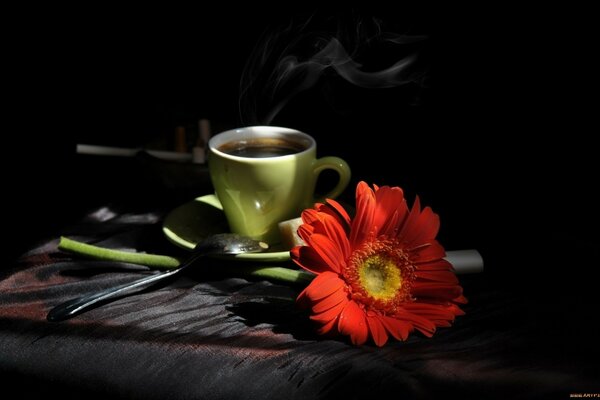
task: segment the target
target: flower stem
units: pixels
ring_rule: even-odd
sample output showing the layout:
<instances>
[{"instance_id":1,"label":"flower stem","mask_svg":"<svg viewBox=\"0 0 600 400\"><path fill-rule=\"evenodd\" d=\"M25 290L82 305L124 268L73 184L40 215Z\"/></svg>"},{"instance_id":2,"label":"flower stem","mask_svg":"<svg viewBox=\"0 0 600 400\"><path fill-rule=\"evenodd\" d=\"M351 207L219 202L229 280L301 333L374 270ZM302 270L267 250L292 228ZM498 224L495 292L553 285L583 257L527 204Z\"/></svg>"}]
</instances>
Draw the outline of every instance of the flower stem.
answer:
<instances>
[{"instance_id":1,"label":"flower stem","mask_svg":"<svg viewBox=\"0 0 600 400\"><path fill-rule=\"evenodd\" d=\"M176 268L181 262L177 259L169 256L130 252L104 248L80 242L63 237L61 237L59 242L58 249L80 255L90 258L102 260L122 262L145 265L152 268Z\"/></svg>"},{"instance_id":2,"label":"flower stem","mask_svg":"<svg viewBox=\"0 0 600 400\"><path fill-rule=\"evenodd\" d=\"M237 266L231 270L241 274L256 277L272 280L276 280L291 283L296 283L306 285L314 279L315 275L305 271L281 267L253 266Z\"/></svg>"},{"instance_id":3,"label":"flower stem","mask_svg":"<svg viewBox=\"0 0 600 400\"><path fill-rule=\"evenodd\" d=\"M94 259L110 261L124 262L143 265L153 268L171 269L176 267L181 263L178 259L173 257L161 255L129 252L104 248L61 237L59 242L58 249L64 251ZM314 278L313 274L303 271L280 267L254 266L242 266L240 265L230 269L234 272L250 276L287 282L292 283L307 284Z\"/></svg>"}]
</instances>

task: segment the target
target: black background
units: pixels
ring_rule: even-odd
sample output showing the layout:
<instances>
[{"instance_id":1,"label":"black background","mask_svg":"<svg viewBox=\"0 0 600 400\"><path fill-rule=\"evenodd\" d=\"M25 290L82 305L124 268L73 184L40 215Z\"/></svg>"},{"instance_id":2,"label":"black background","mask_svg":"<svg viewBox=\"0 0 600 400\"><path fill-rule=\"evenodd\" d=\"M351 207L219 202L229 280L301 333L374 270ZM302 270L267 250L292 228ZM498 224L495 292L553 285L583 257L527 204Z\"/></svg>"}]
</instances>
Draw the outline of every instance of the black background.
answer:
<instances>
[{"instance_id":1,"label":"black background","mask_svg":"<svg viewBox=\"0 0 600 400\"><path fill-rule=\"evenodd\" d=\"M18 25L7 39L9 112L17 124L6 124L7 152L18 154L17 166L7 158L9 188L7 226L14 235L10 251L15 254L79 216L99 201L136 200L137 185L119 183L119 176L89 175L73 152L76 142L137 147L170 139L176 125L192 124L200 118L211 119L215 131L248 124L249 118L239 114L240 79L245 65L266 35L309 20L306 31L338 33L340 26L350 29L356 21L378 21L385 30L401 34L428 36L418 47L423 78L417 83L390 89L362 89L346 83L329 70L315 86L293 98L270 124L297 128L312 134L319 142L319 154L343 156L353 167L353 185L358 181L403 187L410 201L418 194L424 204L432 206L442 219L440 239L448 249L477 248L483 253L489 270L516 287L550 286L550 293L567 280L570 286L585 285L587 271L597 265L596 147L592 143L593 75L589 69L591 29L583 10L541 9L427 9L400 4L392 9L334 9L303 7L299 9L261 9L248 6L168 10L161 7L130 10L112 8L22 11L13 15ZM361 59L366 66L383 65L388 61L381 53ZM344 197L352 202L351 188Z\"/></svg>"}]
</instances>

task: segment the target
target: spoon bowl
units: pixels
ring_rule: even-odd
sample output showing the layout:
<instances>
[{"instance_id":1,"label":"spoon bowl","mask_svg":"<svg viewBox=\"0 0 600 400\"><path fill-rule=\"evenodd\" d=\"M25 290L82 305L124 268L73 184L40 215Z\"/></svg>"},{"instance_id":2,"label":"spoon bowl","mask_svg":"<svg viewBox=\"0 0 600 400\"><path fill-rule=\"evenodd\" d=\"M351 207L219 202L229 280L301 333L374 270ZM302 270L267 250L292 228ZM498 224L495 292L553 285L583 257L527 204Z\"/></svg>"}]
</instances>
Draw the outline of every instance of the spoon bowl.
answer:
<instances>
[{"instance_id":1,"label":"spoon bowl","mask_svg":"<svg viewBox=\"0 0 600 400\"><path fill-rule=\"evenodd\" d=\"M269 249L269 245L265 242L254 240L244 236L230 233L223 233L210 236L195 246L191 259L196 253L198 256L217 255L236 255L248 253L256 253L265 251Z\"/></svg>"}]
</instances>

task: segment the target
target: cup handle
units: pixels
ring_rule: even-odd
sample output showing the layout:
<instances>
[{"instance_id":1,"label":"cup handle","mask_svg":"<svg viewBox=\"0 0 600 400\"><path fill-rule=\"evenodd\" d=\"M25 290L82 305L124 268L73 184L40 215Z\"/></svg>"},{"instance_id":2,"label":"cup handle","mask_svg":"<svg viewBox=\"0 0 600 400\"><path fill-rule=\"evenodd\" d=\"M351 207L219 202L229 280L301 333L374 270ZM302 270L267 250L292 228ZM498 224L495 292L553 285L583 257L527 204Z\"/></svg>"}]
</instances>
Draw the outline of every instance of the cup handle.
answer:
<instances>
[{"instance_id":1,"label":"cup handle","mask_svg":"<svg viewBox=\"0 0 600 400\"><path fill-rule=\"evenodd\" d=\"M328 198L333 199L340 195L350 182L351 172L349 165L342 159L337 157L327 156L316 160L313 166L313 175L315 184L321 172L327 169L331 169L337 172L339 176L339 180L336 186L329 192L323 196L313 200L317 202L321 202Z\"/></svg>"}]
</instances>

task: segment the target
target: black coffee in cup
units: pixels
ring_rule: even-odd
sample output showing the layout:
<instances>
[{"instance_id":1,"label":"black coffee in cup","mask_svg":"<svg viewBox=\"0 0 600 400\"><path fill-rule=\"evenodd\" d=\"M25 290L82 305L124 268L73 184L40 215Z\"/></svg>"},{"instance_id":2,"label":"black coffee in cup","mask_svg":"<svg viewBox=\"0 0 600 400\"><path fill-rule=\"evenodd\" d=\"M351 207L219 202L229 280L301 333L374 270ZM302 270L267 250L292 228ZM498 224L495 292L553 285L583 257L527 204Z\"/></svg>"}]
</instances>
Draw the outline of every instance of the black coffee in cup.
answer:
<instances>
[{"instance_id":1,"label":"black coffee in cup","mask_svg":"<svg viewBox=\"0 0 600 400\"><path fill-rule=\"evenodd\" d=\"M253 138L245 140L238 140L225 143L218 147L218 150L227 154L240 157L255 158L261 158L276 157L294 154L301 152L308 148L305 144L291 140L282 138L267 137L263 138Z\"/></svg>"}]
</instances>

